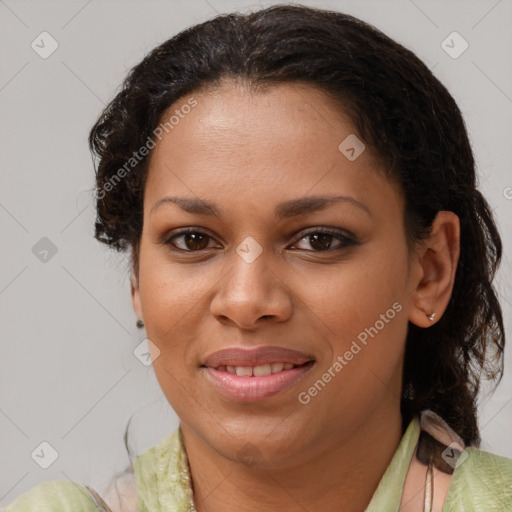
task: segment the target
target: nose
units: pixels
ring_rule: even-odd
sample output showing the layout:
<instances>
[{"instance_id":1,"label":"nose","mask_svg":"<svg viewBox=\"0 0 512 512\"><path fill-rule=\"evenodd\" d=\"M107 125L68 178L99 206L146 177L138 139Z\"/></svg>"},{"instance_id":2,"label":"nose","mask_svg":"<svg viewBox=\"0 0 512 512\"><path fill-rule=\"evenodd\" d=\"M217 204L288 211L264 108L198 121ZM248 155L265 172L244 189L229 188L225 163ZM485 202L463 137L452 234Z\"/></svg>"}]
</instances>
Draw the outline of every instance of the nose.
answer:
<instances>
[{"instance_id":1,"label":"nose","mask_svg":"<svg viewBox=\"0 0 512 512\"><path fill-rule=\"evenodd\" d=\"M265 251L253 261L246 260L237 253L233 252L233 263L231 268L219 283L218 287L210 306L211 313L221 322L236 324L240 329L255 330L262 321L273 319L277 322L283 322L290 318L293 310L291 295L291 291L275 270L269 267L269 260Z\"/></svg>"}]
</instances>

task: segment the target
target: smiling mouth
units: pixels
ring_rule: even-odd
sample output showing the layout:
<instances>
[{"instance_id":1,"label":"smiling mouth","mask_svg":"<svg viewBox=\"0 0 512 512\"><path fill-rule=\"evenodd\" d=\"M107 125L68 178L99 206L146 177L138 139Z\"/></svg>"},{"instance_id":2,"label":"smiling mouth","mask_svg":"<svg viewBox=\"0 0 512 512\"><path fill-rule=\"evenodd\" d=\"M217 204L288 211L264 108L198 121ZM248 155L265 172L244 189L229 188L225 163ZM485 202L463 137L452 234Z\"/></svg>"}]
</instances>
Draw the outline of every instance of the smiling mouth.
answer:
<instances>
[{"instance_id":1,"label":"smiling mouth","mask_svg":"<svg viewBox=\"0 0 512 512\"><path fill-rule=\"evenodd\" d=\"M277 362L261 364L254 366L242 366L220 365L215 367L201 366L207 381L222 396L232 402L245 403L265 400L284 392L298 384L315 365L316 360L309 360L301 364Z\"/></svg>"},{"instance_id":2,"label":"smiling mouth","mask_svg":"<svg viewBox=\"0 0 512 512\"><path fill-rule=\"evenodd\" d=\"M199 368L201 376L212 390L231 402L255 402L268 399L294 387L311 371L316 364L316 360L312 353L308 353L285 347L272 345L265 345L250 349L240 346L230 346L212 353L204 357Z\"/></svg>"},{"instance_id":3,"label":"smiling mouth","mask_svg":"<svg viewBox=\"0 0 512 512\"><path fill-rule=\"evenodd\" d=\"M276 362L254 366L240 366L220 365L211 369L221 372L225 372L234 375L248 377L261 377L283 372L284 371L313 364L315 360L311 360L299 365L299 364Z\"/></svg>"}]
</instances>

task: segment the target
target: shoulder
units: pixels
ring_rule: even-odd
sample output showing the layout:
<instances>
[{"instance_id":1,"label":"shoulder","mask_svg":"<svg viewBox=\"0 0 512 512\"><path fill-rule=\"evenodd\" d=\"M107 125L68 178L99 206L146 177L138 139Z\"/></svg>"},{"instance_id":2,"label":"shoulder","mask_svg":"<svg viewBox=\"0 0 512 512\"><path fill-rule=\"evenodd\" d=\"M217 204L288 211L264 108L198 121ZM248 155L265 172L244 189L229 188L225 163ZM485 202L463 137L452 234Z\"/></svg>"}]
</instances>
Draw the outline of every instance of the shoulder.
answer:
<instances>
[{"instance_id":1,"label":"shoulder","mask_svg":"<svg viewBox=\"0 0 512 512\"><path fill-rule=\"evenodd\" d=\"M138 479L142 478L146 473L150 473L152 478L154 478L154 472L167 466L175 467L182 466L185 462L186 457L179 429L177 429L170 435L163 439L157 444L148 449L138 456L134 462L133 466Z\"/></svg>"},{"instance_id":2,"label":"shoulder","mask_svg":"<svg viewBox=\"0 0 512 512\"><path fill-rule=\"evenodd\" d=\"M466 447L463 452L453 474L453 479L447 497L446 506L442 512L449 512L463 510L494 510L498 511L512 510L512 459L471 447Z\"/></svg>"},{"instance_id":3,"label":"shoulder","mask_svg":"<svg viewBox=\"0 0 512 512\"><path fill-rule=\"evenodd\" d=\"M163 502L166 510L194 510L192 487L187 455L180 428L178 429L158 443L138 456L134 462L134 468L139 508L143 510L158 510Z\"/></svg>"},{"instance_id":4,"label":"shoulder","mask_svg":"<svg viewBox=\"0 0 512 512\"><path fill-rule=\"evenodd\" d=\"M40 512L89 512L108 511L104 503L99 496L93 497L86 487L70 481L53 480L41 483L30 489L1 511L7 512L25 512L29 511Z\"/></svg>"}]
</instances>

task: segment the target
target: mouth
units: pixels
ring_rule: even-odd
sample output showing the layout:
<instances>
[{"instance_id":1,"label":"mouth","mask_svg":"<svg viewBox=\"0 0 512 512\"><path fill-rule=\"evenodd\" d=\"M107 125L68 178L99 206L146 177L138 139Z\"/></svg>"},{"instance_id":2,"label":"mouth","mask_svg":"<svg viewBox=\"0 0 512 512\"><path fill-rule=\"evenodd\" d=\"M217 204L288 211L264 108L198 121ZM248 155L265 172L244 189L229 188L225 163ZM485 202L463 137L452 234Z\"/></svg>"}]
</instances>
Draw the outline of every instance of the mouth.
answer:
<instances>
[{"instance_id":1,"label":"mouth","mask_svg":"<svg viewBox=\"0 0 512 512\"><path fill-rule=\"evenodd\" d=\"M233 368L246 367L250 367L254 368L270 366L274 364L276 369L283 370L277 366L278 364L299 366L309 361L314 359L314 355L288 348L276 346L260 346L250 349L239 347L232 347L217 351L209 355L202 361L202 365L214 369L224 366Z\"/></svg>"},{"instance_id":2,"label":"mouth","mask_svg":"<svg viewBox=\"0 0 512 512\"><path fill-rule=\"evenodd\" d=\"M284 371L304 366L310 363L314 363L314 360L298 365L286 362L275 362L268 364L253 366L242 366L220 365L211 369L221 372L226 372L233 375L248 377L260 377L280 373Z\"/></svg>"},{"instance_id":3,"label":"mouth","mask_svg":"<svg viewBox=\"0 0 512 512\"><path fill-rule=\"evenodd\" d=\"M310 355L293 350L277 347L262 347L251 350L236 348L227 349L215 353L209 356L200 367L208 382L216 392L231 401L238 402L255 402L269 398L292 388L314 367L316 360Z\"/></svg>"}]
</instances>

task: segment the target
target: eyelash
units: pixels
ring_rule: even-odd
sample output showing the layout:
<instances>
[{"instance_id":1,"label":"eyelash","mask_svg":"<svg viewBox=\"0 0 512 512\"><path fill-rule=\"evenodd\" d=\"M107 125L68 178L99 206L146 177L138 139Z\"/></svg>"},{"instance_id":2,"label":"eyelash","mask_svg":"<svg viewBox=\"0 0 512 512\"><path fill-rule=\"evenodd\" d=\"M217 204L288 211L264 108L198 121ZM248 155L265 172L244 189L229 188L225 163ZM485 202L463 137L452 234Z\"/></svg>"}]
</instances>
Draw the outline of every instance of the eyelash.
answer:
<instances>
[{"instance_id":1,"label":"eyelash","mask_svg":"<svg viewBox=\"0 0 512 512\"><path fill-rule=\"evenodd\" d=\"M342 244L338 247L332 248L321 251L318 251L306 249L307 252L322 253L326 253L341 249L345 247L358 244L357 242L345 235L342 231L326 228L314 228L300 235L293 244L297 243L311 235L316 234L330 235L339 240ZM195 250L187 250L176 247L172 242L172 240L191 233L204 235L213 240L215 239L207 233L198 228L191 227L183 229L162 241L162 244L168 246L171 250L184 253L199 253L209 248Z\"/></svg>"}]
</instances>

